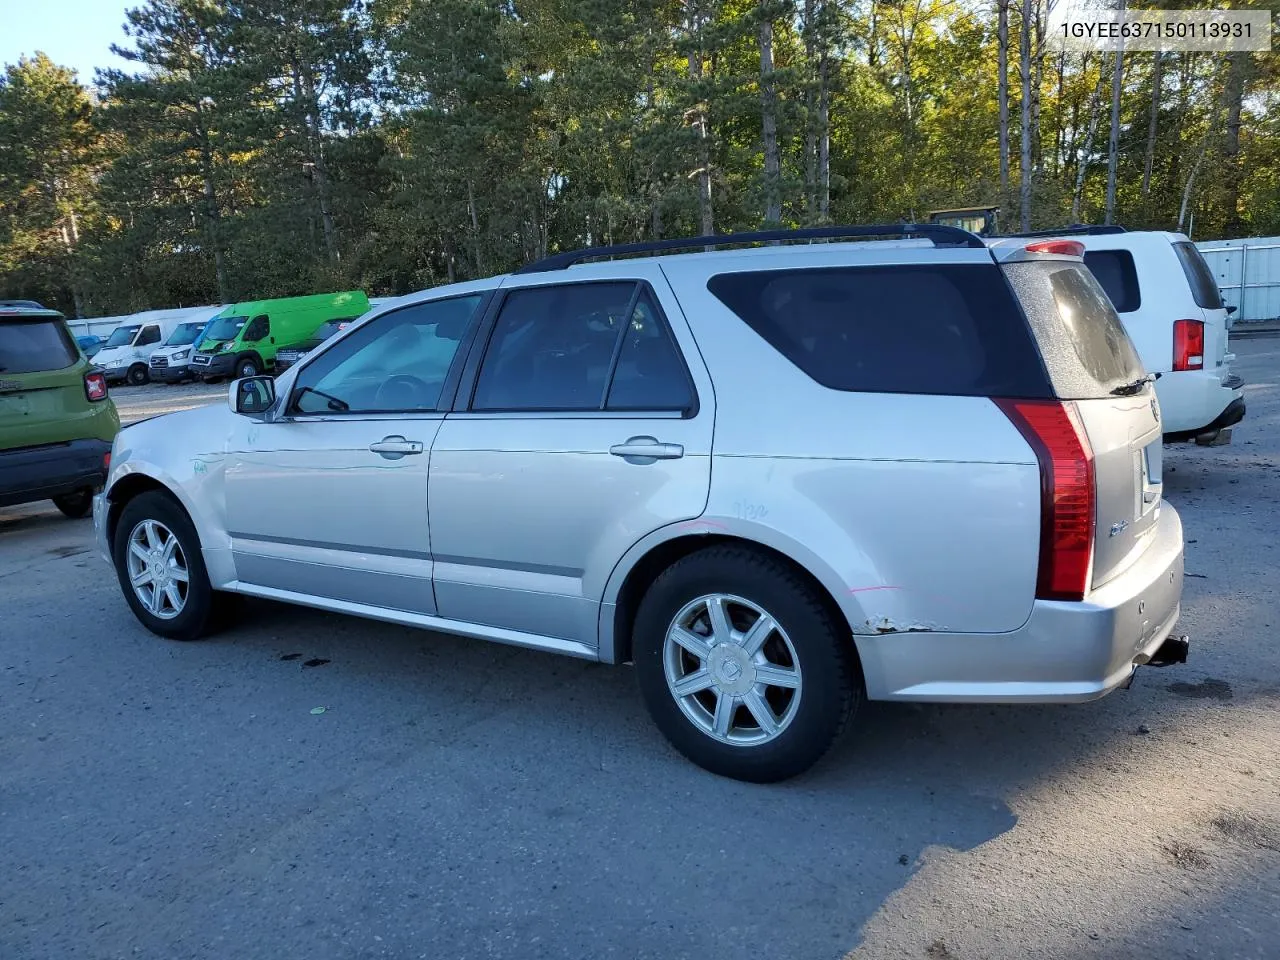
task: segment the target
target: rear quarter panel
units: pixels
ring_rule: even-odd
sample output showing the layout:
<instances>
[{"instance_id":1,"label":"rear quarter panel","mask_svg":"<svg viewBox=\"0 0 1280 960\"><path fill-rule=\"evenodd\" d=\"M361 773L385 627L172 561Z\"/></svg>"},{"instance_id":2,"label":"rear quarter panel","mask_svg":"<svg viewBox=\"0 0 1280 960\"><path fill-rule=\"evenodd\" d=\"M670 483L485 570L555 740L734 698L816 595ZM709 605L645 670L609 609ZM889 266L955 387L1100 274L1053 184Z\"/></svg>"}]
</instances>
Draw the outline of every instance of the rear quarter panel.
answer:
<instances>
[{"instance_id":1,"label":"rear quarter panel","mask_svg":"<svg viewBox=\"0 0 1280 960\"><path fill-rule=\"evenodd\" d=\"M1027 621L1033 607L1039 547L1040 481L1034 454L1000 410L987 398L853 393L823 388L779 354L707 290L707 277L730 267L723 259L715 269L684 262L665 265L715 384L717 409L711 491L705 520L778 547L822 577L815 565L830 571L829 587L856 633L938 630L976 633L1013 631ZM990 259L986 251L953 251L955 261Z\"/></svg>"}]
</instances>

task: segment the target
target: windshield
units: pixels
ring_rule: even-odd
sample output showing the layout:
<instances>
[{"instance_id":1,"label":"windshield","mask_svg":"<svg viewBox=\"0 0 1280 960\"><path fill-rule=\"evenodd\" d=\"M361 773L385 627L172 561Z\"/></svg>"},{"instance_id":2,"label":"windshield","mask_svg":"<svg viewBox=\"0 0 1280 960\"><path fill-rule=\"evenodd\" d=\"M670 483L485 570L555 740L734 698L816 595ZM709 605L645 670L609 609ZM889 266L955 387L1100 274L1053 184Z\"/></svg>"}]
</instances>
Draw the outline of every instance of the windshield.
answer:
<instances>
[{"instance_id":1,"label":"windshield","mask_svg":"<svg viewBox=\"0 0 1280 960\"><path fill-rule=\"evenodd\" d=\"M235 316L233 317L221 317L212 321L205 335L205 339L219 341L233 340L248 321L248 316Z\"/></svg>"},{"instance_id":2,"label":"windshield","mask_svg":"<svg viewBox=\"0 0 1280 960\"><path fill-rule=\"evenodd\" d=\"M140 325L118 326L111 334L104 346L107 347L114 347L130 345L140 328Z\"/></svg>"},{"instance_id":3,"label":"windshield","mask_svg":"<svg viewBox=\"0 0 1280 960\"><path fill-rule=\"evenodd\" d=\"M164 344L168 346L192 344L205 325L204 322L183 323L176 328Z\"/></svg>"}]
</instances>

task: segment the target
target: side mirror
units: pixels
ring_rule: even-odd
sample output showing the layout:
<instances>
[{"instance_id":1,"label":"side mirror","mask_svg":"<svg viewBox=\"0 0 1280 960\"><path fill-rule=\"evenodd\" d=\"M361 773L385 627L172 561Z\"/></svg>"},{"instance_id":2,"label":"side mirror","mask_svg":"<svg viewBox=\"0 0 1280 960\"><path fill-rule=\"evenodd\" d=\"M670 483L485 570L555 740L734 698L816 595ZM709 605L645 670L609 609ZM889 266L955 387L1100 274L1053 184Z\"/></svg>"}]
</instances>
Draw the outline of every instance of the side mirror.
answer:
<instances>
[{"instance_id":1,"label":"side mirror","mask_svg":"<svg viewBox=\"0 0 1280 960\"><path fill-rule=\"evenodd\" d=\"M274 378L268 376L256 376L234 380L230 385L228 395L228 405L237 414L259 419L274 406L276 399Z\"/></svg>"},{"instance_id":2,"label":"side mirror","mask_svg":"<svg viewBox=\"0 0 1280 960\"><path fill-rule=\"evenodd\" d=\"M1229 315L1233 315L1238 311L1239 307L1236 305L1226 305L1225 309Z\"/></svg>"}]
</instances>

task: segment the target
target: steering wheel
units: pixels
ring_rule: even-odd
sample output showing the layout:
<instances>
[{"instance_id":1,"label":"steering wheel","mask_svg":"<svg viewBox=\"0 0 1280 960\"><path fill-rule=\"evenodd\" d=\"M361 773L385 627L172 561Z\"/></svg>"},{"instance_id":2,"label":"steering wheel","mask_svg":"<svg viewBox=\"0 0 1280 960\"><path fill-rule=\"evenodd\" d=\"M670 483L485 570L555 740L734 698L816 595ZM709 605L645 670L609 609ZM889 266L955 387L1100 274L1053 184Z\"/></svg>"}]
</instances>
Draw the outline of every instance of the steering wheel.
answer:
<instances>
[{"instance_id":1,"label":"steering wheel","mask_svg":"<svg viewBox=\"0 0 1280 960\"><path fill-rule=\"evenodd\" d=\"M413 375L402 374L389 377L380 385L375 395L374 407L378 409L407 410L421 409L423 398L430 396L430 385L424 380Z\"/></svg>"}]
</instances>

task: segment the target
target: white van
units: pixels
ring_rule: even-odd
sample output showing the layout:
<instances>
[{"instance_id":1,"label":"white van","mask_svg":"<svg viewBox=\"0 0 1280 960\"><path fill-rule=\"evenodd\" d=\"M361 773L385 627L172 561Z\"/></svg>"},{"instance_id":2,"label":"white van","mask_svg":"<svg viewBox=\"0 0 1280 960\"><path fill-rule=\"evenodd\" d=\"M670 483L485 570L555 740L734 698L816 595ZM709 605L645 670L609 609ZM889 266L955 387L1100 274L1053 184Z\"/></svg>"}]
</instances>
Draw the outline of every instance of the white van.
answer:
<instances>
[{"instance_id":1,"label":"white van","mask_svg":"<svg viewBox=\"0 0 1280 960\"><path fill-rule=\"evenodd\" d=\"M1156 388L1165 442L1190 441L1215 445L1230 442L1232 426L1244 418L1243 378L1230 373L1231 354L1228 347L1229 312L1212 273L1199 251L1184 234L1158 231L1128 231L1118 226L1083 226L1017 236L1072 239L1084 246L1084 261L1111 299L1148 373L1157 375Z\"/></svg>"},{"instance_id":2,"label":"white van","mask_svg":"<svg viewBox=\"0 0 1280 960\"><path fill-rule=\"evenodd\" d=\"M190 359L199 338L210 322L222 308L221 306L207 306L193 309L191 317L177 326L160 347L153 352L149 359L149 375L152 380L170 383L177 383L189 378L191 374Z\"/></svg>"},{"instance_id":3,"label":"white van","mask_svg":"<svg viewBox=\"0 0 1280 960\"><path fill-rule=\"evenodd\" d=\"M133 385L141 385L149 382L149 361L152 354L159 349L180 324L196 319L203 314L207 320L211 308L199 307L146 311L133 314L116 327L94 359L95 363L102 367L108 382L127 382Z\"/></svg>"}]
</instances>

